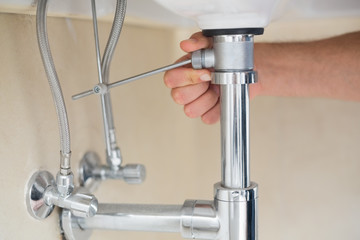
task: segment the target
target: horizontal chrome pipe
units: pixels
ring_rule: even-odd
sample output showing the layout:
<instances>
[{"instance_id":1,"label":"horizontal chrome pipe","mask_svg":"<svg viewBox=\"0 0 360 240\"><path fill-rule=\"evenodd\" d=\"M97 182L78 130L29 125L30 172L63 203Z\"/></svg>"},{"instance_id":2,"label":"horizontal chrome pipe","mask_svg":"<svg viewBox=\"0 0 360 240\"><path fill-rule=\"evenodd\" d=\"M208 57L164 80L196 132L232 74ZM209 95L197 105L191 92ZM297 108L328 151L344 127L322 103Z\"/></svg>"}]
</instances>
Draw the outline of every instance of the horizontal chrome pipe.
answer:
<instances>
[{"instance_id":1,"label":"horizontal chrome pipe","mask_svg":"<svg viewBox=\"0 0 360 240\"><path fill-rule=\"evenodd\" d=\"M61 219L62 227L67 240L77 239L85 240L89 238L93 229L99 229L125 231L169 232L180 232L183 238L196 239L217 239L220 227L220 223L215 206L213 201L190 200L186 200L183 205L155 205L133 204L99 204L97 214L91 218L76 217L67 210L63 211Z\"/></svg>"},{"instance_id":2,"label":"horizontal chrome pipe","mask_svg":"<svg viewBox=\"0 0 360 240\"><path fill-rule=\"evenodd\" d=\"M182 205L152 205L130 204L99 204L97 214L93 217L88 219L84 218L79 218L78 221L80 228L85 229L103 229L114 230L137 231L164 232L180 232L181 213Z\"/></svg>"}]
</instances>

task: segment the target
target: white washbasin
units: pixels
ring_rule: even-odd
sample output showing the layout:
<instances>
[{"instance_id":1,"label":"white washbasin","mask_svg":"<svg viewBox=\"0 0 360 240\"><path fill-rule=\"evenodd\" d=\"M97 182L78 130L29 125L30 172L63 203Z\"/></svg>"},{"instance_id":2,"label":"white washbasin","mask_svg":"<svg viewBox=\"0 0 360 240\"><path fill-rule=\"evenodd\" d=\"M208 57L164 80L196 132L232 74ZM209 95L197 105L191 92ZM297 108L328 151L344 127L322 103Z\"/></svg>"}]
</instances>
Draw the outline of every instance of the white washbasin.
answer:
<instances>
[{"instance_id":1,"label":"white washbasin","mask_svg":"<svg viewBox=\"0 0 360 240\"><path fill-rule=\"evenodd\" d=\"M192 19L203 29L236 28L264 27L271 21L276 19L282 21L310 18L327 18L351 16L360 16L360 0L128 0L127 16L135 16L135 17L171 25L190 25ZM84 16L91 16L91 8L89 0L51 0L49 3L49 14L63 16L75 15ZM34 0L0 0L0 12L34 13L35 9ZM96 0L98 17L111 14L114 10L116 0Z\"/></svg>"},{"instance_id":2,"label":"white washbasin","mask_svg":"<svg viewBox=\"0 0 360 240\"><path fill-rule=\"evenodd\" d=\"M175 13L194 19L202 29L242 28L257 27L265 27L272 19L282 19L287 20L301 18L318 18L344 16L360 16L360 0L155 0L156 2Z\"/></svg>"}]
</instances>

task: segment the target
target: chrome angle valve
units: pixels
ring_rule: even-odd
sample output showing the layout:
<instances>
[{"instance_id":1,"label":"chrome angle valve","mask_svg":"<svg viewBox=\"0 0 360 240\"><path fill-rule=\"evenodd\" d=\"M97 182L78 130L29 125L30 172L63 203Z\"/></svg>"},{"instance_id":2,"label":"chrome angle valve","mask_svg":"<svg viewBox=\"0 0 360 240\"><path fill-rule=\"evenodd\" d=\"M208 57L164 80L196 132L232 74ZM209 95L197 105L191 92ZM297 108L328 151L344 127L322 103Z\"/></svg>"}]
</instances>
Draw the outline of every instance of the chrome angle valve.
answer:
<instances>
[{"instance_id":1,"label":"chrome angle valve","mask_svg":"<svg viewBox=\"0 0 360 240\"><path fill-rule=\"evenodd\" d=\"M51 54L47 33L46 22L47 8L48 0L39 0L37 3L36 24L37 31L37 37L39 48L50 86L54 101L59 123L60 137L60 168L55 180L52 174L47 171L38 171L33 174L28 184L28 188L26 196L26 200L28 211L34 218L43 219L49 216L53 210L55 206L70 210L73 215L85 218L94 216L97 213L98 203L97 199L84 188L74 187L74 177L71 168L70 159L71 155L70 140L70 133L66 110L61 88L53 61Z\"/></svg>"},{"instance_id":2,"label":"chrome angle valve","mask_svg":"<svg viewBox=\"0 0 360 240\"><path fill-rule=\"evenodd\" d=\"M130 184L138 184L142 183L145 179L146 175L146 170L144 165L140 164L128 164L124 166L120 166L112 167L110 164L106 165L101 165L100 158L95 152L87 152L84 156L80 163L79 169L79 173L80 185L83 186L91 192L95 191L96 189L103 180L112 179L121 179Z\"/></svg>"},{"instance_id":3,"label":"chrome angle valve","mask_svg":"<svg viewBox=\"0 0 360 240\"><path fill-rule=\"evenodd\" d=\"M82 187L74 187L74 176L70 169L66 169L61 166L60 170L57 174L55 180L51 173L47 171L38 171L33 174L28 184L28 191L26 196L26 200L28 211L34 218L39 219L47 218L52 212L55 206L69 210L75 216L81 217L83 218L92 217L97 213L98 205L98 201L94 195L90 194L88 190ZM70 154L61 155L62 162L67 162L70 158Z\"/></svg>"}]
</instances>

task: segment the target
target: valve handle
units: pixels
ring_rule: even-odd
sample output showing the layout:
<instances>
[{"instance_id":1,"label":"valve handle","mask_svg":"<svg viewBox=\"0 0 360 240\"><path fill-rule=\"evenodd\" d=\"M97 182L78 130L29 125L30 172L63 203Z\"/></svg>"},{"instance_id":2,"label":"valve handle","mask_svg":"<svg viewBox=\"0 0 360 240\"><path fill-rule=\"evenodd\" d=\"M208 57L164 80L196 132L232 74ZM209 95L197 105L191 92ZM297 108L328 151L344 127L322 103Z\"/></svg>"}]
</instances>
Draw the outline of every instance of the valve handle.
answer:
<instances>
[{"instance_id":1,"label":"valve handle","mask_svg":"<svg viewBox=\"0 0 360 240\"><path fill-rule=\"evenodd\" d=\"M124 181L130 184L138 184L142 183L145 179L146 175L146 170L143 164L128 164L122 169L123 177Z\"/></svg>"}]
</instances>

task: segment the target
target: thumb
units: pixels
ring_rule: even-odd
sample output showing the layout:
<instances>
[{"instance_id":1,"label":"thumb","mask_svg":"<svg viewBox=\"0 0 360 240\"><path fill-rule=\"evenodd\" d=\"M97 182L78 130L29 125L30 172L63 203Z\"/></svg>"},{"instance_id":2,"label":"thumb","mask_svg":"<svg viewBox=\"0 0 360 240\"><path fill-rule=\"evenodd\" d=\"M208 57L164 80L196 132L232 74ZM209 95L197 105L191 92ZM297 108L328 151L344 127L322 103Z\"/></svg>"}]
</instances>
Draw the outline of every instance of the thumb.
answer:
<instances>
[{"instance_id":1,"label":"thumb","mask_svg":"<svg viewBox=\"0 0 360 240\"><path fill-rule=\"evenodd\" d=\"M180 43L180 48L186 52L192 52L200 49L207 48L211 48L212 46L212 39L207 37L203 36L202 32L197 32L190 37L190 39L185 40Z\"/></svg>"}]
</instances>

